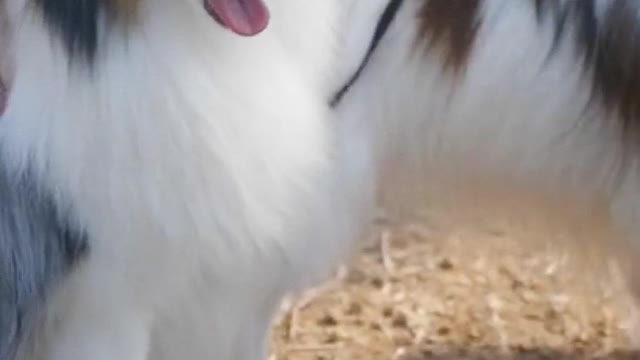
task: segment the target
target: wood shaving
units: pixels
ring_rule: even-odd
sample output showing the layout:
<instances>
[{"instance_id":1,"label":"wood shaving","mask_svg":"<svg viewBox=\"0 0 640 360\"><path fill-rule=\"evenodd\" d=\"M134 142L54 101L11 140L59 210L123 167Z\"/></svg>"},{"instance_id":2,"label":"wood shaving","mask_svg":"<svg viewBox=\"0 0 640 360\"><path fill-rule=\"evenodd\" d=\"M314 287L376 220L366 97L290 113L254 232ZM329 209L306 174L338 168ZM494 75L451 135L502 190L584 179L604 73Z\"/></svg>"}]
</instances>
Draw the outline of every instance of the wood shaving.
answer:
<instances>
[{"instance_id":1,"label":"wood shaving","mask_svg":"<svg viewBox=\"0 0 640 360\"><path fill-rule=\"evenodd\" d=\"M637 309L624 281L615 281L615 276L603 276L602 269L584 269L572 262L568 253L551 248L523 246L523 241L502 231L453 231L437 233L413 224L396 230L386 229L380 242L364 252L348 270L310 297L303 297L303 306L290 306L274 329L272 358L280 360L335 360L520 359L633 359L640 358L631 336L634 332ZM614 263L609 263L611 273L618 269Z\"/></svg>"}]
</instances>

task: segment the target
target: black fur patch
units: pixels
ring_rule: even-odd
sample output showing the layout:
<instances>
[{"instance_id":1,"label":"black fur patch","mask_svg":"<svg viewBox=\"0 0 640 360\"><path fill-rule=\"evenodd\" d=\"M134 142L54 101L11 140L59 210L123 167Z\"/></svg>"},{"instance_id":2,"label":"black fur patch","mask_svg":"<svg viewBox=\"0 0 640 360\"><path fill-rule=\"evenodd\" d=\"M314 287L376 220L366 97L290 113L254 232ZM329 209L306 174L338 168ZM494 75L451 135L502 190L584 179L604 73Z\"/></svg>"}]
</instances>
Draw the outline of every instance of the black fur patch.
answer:
<instances>
[{"instance_id":1,"label":"black fur patch","mask_svg":"<svg viewBox=\"0 0 640 360\"><path fill-rule=\"evenodd\" d=\"M71 58L80 57L89 62L93 62L98 46L98 22L104 6L104 0L34 0L36 5L40 8L46 21L62 38Z\"/></svg>"},{"instance_id":2,"label":"black fur patch","mask_svg":"<svg viewBox=\"0 0 640 360\"><path fill-rule=\"evenodd\" d=\"M87 237L82 233L73 229L60 212L52 198L36 184L35 178L27 173L19 176L13 173L0 160L0 359L14 359L19 346L30 336L37 325L34 321L39 309L46 299L47 295L88 251Z\"/></svg>"},{"instance_id":3,"label":"black fur patch","mask_svg":"<svg viewBox=\"0 0 640 360\"><path fill-rule=\"evenodd\" d=\"M389 0L389 1L379 20L366 53L362 61L354 74L349 79L346 84L342 86L338 92L334 95L330 103L331 107L336 107L345 95L359 78L369 63L373 55L384 36L394 20L397 13L403 5L404 0Z\"/></svg>"},{"instance_id":4,"label":"black fur patch","mask_svg":"<svg viewBox=\"0 0 640 360\"><path fill-rule=\"evenodd\" d=\"M640 0L616 0L598 4L597 0L562 1L558 0L533 0L540 21L552 15L556 27L555 44L551 56L569 28L576 32L572 36L591 80L594 100L600 101L614 116L610 118L622 120L619 126L625 141L634 144L640 144ZM596 4L606 7L600 13L596 12Z\"/></svg>"}]
</instances>

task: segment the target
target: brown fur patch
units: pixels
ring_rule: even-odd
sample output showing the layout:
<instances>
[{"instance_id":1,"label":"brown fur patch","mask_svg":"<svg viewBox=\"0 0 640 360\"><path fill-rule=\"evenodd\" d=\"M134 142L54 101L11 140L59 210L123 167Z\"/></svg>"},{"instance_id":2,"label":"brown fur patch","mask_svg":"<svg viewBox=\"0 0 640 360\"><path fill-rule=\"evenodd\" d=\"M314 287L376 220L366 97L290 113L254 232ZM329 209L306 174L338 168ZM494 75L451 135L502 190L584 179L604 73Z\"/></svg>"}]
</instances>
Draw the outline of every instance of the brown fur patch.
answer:
<instances>
[{"instance_id":1,"label":"brown fur patch","mask_svg":"<svg viewBox=\"0 0 640 360\"><path fill-rule=\"evenodd\" d=\"M117 19L121 19L128 23L134 21L137 17L141 0L106 0L109 9L115 14Z\"/></svg>"},{"instance_id":2,"label":"brown fur patch","mask_svg":"<svg viewBox=\"0 0 640 360\"><path fill-rule=\"evenodd\" d=\"M427 51L436 49L441 52L445 68L453 70L457 72L465 67L472 50L480 23L478 14L483 0L425 0L418 14L419 22L416 42L420 47L427 43Z\"/></svg>"}]
</instances>

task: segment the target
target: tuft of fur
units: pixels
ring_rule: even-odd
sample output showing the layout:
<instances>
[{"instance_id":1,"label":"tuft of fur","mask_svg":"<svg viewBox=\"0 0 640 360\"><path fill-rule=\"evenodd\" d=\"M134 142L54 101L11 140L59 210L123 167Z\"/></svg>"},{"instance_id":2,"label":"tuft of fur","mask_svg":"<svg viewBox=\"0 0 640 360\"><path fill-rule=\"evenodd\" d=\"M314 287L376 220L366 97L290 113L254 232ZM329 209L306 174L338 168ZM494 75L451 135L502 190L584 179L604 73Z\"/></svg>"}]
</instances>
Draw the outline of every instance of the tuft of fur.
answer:
<instances>
[{"instance_id":1,"label":"tuft of fur","mask_svg":"<svg viewBox=\"0 0 640 360\"><path fill-rule=\"evenodd\" d=\"M417 38L418 47L422 48L426 45L429 50L442 51L445 67L457 71L464 67L472 50L477 30L479 26L478 11L481 5L482 0L425 0L418 14L419 22Z\"/></svg>"},{"instance_id":2,"label":"tuft of fur","mask_svg":"<svg viewBox=\"0 0 640 360\"><path fill-rule=\"evenodd\" d=\"M450 61L450 51L415 52L414 43L425 36L424 19L416 16L437 5L428 1L407 1L400 11L360 80L346 97L338 112L345 122L360 122L359 128L368 127L381 183L392 183L397 186L387 187L390 199L400 196L399 204L419 198L409 194L424 187L437 169L470 174L494 175L505 180L534 184L561 192L579 190L590 194L611 192L615 175L619 173L622 144L615 122L605 121L606 107L591 101L591 78L577 47L573 31L557 39L555 22L541 24L532 1L485 0L478 2L475 15L454 20L469 22L465 25L444 24L437 33L446 38L452 51L460 46L474 45L465 51L464 70L454 76L442 70ZM474 29L457 35L456 29ZM408 194L397 194L404 189Z\"/></svg>"}]
</instances>

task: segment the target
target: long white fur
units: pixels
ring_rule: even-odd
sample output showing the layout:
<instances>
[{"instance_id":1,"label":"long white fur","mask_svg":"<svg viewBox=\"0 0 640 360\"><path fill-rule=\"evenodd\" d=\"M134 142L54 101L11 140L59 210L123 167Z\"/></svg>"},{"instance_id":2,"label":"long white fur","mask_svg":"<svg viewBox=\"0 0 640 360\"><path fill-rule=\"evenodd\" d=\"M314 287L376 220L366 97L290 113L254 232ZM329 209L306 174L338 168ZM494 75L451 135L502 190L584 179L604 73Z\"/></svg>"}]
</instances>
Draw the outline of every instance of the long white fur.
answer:
<instances>
[{"instance_id":1,"label":"long white fur","mask_svg":"<svg viewBox=\"0 0 640 360\"><path fill-rule=\"evenodd\" d=\"M542 25L536 20L535 9L529 1L491 0L483 1L479 17L482 23L466 67L457 75L446 71L439 50L416 47L417 28L415 15L424 2L420 0L407 0L363 75L337 110L341 125L355 130L342 135L346 138L363 137L369 142L379 188L386 205L403 213L425 199L419 193L449 188L449 195L489 182L499 182L498 187L514 186L554 197L563 196L580 201L578 207L602 200L609 202L618 220L638 204L635 187L636 158L633 154L622 163L622 143L618 132L619 121L612 119L617 114L606 114L596 101L591 101L589 70L584 68L570 31L566 31L557 49L551 53L555 28L550 17ZM448 183L437 187L433 182Z\"/></svg>"},{"instance_id":2,"label":"long white fur","mask_svg":"<svg viewBox=\"0 0 640 360\"><path fill-rule=\"evenodd\" d=\"M606 127L598 108L582 113L590 94L570 43L565 41L553 57L547 58L554 29L536 24L532 7L524 1L488 0L482 8L484 23L463 79L456 82L444 72L436 53L425 57L413 48L416 33L415 14L422 0L407 0L369 67L331 118L325 105L331 90L356 64L373 29L349 24L374 24L384 3L367 0L309 2L270 0L274 23L264 34L252 39L239 38L217 26L202 10L201 1L143 0L140 21L125 40L122 33L110 32L100 49L95 74L69 69L61 44L52 41L47 29L21 0L9 0L15 38L16 71L10 105L0 128L2 146L17 167L34 166L62 203L68 205L90 235L91 255L49 302L49 328L42 329L44 342L29 360L141 359L183 359L254 360L265 357L268 326L278 302L286 292L321 278L346 255L369 218L377 191L407 200L397 189L415 190L439 168L497 177L518 183L608 199L621 215L637 207L631 165L623 171L624 187L615 187L610 175L616 172L621 148L613 129ZM387 182L397 186L381 188Z\"/></svg>"},{"instance_id":3,"label":"long white fur","mask_svg":"<svg viewBox=\"0 0 640 360\"><path fill-rule=\"evenodd\" d=\"M283 1L271 0L272 27L254 39L239 38L218 25L203 11L201 1L144 0L136 28L125 36L114 30L102 40L93 74L69 66L61 44L53 41L48 29L23 0L10 1L15 31L16 70L9 107L0 128L2 146L17 167L34 166L62 204L68 205L90 237L90 255L49 302L47 326L41 330L42 343L31 358L53 360L122 359L257 359L266 357L268 325L284 293L324 277L344 254L354 234L347 221L350 214L334 158L335 140L327 117L325 73L337 52L333 24L339 18L334 1L284 8ZM305 29L304 40L291 32L293 28Z\"/></svg>"}]
</instances>

